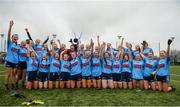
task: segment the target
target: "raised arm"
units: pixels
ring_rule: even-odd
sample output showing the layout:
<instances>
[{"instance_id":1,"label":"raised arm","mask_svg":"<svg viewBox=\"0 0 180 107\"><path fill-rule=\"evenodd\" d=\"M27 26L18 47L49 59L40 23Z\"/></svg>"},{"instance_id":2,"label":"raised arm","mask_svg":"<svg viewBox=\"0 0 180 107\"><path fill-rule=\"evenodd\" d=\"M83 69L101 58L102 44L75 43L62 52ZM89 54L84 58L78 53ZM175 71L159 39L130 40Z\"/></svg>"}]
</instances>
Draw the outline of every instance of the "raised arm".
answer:
<instances>
[{"instance_id":1,"label":"raised arm","mask_svg":"<svg viewBox=\"0 0 180 107\"><path fill-rule=\"evenodd\" d=\"M67 50L65 50L61 52L60 55L60 59L63 60L63 55L66 51L67 53Z\"/></svg>"},{"instance_id":2,"label":"raised arm","mask_svg":"<svg viewBox=\"0 0 180 107\"><path fill-rule=\"evenodd\" d=\"M60 47L61 49L61 41L59 39L57 40Z\"/></svg>"},{"instance_id":3,"label":"raised arm","mask_svg":"<svg viewBox=\"0 0 180 107\"><path fill-rule=\"evenodd\" d=\"M9 24L8 35L8 40L10 40L11 36L11 32L13 24L14 24L13 20L11 20Z\"/></svg>"},{"instance_id":4,"label":"raised arm","mask_svg":"<svg viewBox=\"0 0 180 107\"><path fill-rule=\"evenodd\" d=\"M100 53L100 58L103 58L104 57L105 47L106 45L104 41L102 45L101 44Z\"/></svg>"},{"instance_id":5,"label":"raised arm","mask_svg":"<svg viewBox=\"0 0 180 107\"><path fill-rule=\"evenodd\" d=\"M51 57L54 58L54 43L52 44Z\"/></svg>"},{"instance_id":6,"label":"raised arm","mask_svg":"<svg viewBox=\"0 0 180 107\"><path fill-rule=\"evenodd\" d=\"M43 45L47 43L49 39L49 37L48 35L46 39L43 43Z\"/></svg>"},{"instance_id":7,"label":"raised arm","mask_svg":"<svg viewBox=\"0 0 180 107\"><path fill-rule=\"evenodd\" d=\"M123 46L124 38L122 38L121 43L122 48Z\"/></svg>"},{"instance_id":8,"label":"raised arm","mask_svg":"<svg viewBox=\"0 0 180 107\"><path fill-rule=\"evenodd\" d=\"M97 37L97 41L99 49L100 49L100 45L99 34Z\"/></svg>"},{"instance_id":9,"label":"raised arm","mask_svg":"<svg viewBox=\"0 0 180 107\"><path fill-rule=\"evenodd\" d=\"M171 56L170 55L170 46L172 42L172 40L170 39L168 39L168 43L167 50L167 57Z\"/></svg>"},{"instance_id":10,"label":"raised arm","mask_svg":"<svg viewBox=\"0 0 180 107\"><path fill-rule=\"evenodd\" d=\"M128 51L129 59L133 60L131 59L133 59L132 54L131 48L129 43L128 42L127 49L128 47Z\"/></svg>"},{"instance_id":11,"label":"raised arm","mask_svg":"<svg viewBox=\"0 0 180 107\"><path fill-rule=\"evenodd\" d=\"M29 39L33 41L33 44L34 42L28 30L28 28L25 28L25 30L27 34Z\"/></svg>"},{"instance_id":12,"label":"raised arm","mask_svg":"<svg viewBox=\"0 0 180 107\"><path fill-rule=\"evenodd\" d=\"M92 39L91 40L91 56L93 54L94 48L94 43Z\"/></svg>"}]
</instances>

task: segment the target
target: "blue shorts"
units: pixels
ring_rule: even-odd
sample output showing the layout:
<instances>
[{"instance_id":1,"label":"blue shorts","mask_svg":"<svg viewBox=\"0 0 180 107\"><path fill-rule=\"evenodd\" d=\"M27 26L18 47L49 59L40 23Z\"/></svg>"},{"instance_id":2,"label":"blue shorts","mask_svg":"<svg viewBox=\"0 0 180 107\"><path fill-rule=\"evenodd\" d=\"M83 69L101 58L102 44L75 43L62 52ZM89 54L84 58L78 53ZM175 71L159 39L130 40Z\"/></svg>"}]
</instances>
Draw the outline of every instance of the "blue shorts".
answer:
<instances>
[{"instance_id":1,"label":"blue shorts","mask_svg":"<svg viewBox=\"0 0 180 107\"><path fill-rule=\"evenodd\" d=\"M82 76L82 79L91 80L93 78L90 76Z\"/></svg>"},{"instance_id":2,"label":"blue shorts","mask_svg":"<svg viewBox=\"0 0 180 107\"><path fill-rule=\"evenodd\" d=\"M38 74L38 78L40 82L43 82L48 81L48 72L39 72Z\"/></svg>"},{"instance_id":3,"label":"blue shorts","mask_svg":"<svg viewBox=\"0 0 180 107\"><path fill-rule=\"evenodd\" d=\"M28 72L27 81L31 82L37 80L38 80L38 72L36 71L30 71Z\"/></svg>"},{"instance_id":4,"label":"blue shorts","mask_svg":"<svg viewBox=\"0 0 180 107\"><path fill-rule=\"evenodd\" d=\"M160 76L156 75L156 80L164 83L169 82L167 80L167 76Z\"/></svg>"},{"instance_id":5,"label":"blue shorts","mask_svg":"<svg viewBox=\"0 0 180 107\"><path fill-rule=\"evenodd\" d=\"M27 64L26 61L22 62L21 61L18 63L18 68L19 66L20 70L26 69L27 68Z\"/></svg>"},{"instance_id":6,"label":"blue shorts","mask_svg":"<svg viewBox=\"0 0 180 107\"><path fill-rule=\"evenodd\" d=\"M131 73L127 72L123 72L121 73L122 79L122 81L126 82L130 82L132 80Z\"/></svg>"},{"instance_id":7,"label":"blue shorts","mask_svg":"<svg viewBox=\"0 0 180 107\"><path fill-rule=\"evenodd\" d=\"M9 62L10 61L6 61L6 67L14 68L18 68L18 64Z\"/></svg>"},{"instance_id":8,"label":"blue shorts","mask_svg":"<svg viewBox=\"0 0 180 107\"><path fill-rule=\"evenodd\" d=\"M66 72L61 72L60 75L60 81L68 81L70 78L70 73Z\"/></svg>"},{"instance_id":9,"label":"blue shorts","mask_svg":"<svg viewBox=\"0 0 180 107\"><path fill-rule=\"evenodd\" d=\"M103 79L102 78L101 75L99 76L92 76L92 79L99 80Z\"/></svg>"},{"instance_id":10,"label":"blue shorts","mask_svg":"<svg viewBox=\"0 0 180 107\"><path fill-rule=\"evenodd\" d=\"M102 73L102 79L113 79L112 76L112 74Z\"/></svg>"},{"instance_id":11,"label":"blue shorts","mask_svg":"<svg viewBox=\"0 0 180 107\"><path fill-rule=\"evenodd\" d=\"M77 75L72 75L70 76L70 80L79 81L83 78L82 77L81 74L75 74Z\"/></svg>"},{"instance_id":12,"label":"blue shorts","mask_svg":"<svg viewBox=\"0 0 180 107\"><path fill-rule=\"evenodd\" d=\"M121 81L122 79L121 78L121 74L119 73L112 73L113 79L113 81Z\"/></svg>"},{"instance_id":13,"label":"blue shorts","mask_svg":"<svg viewBox=\"0 0 180 107\"><path fill-rule=\"evenodd\" d=\"M149 82L151 82L155 81L155 77L152 75L148 76L144 76L143 78L145 78L143 79Z\"/></svg>"},{"instance_id":14,"label":"blue shorts","mask_svg":"<svg viewBox=\"0 0 180 107\"><path fill-rule=\"evenodd\" d=\"M49 81L58 81L59 79L59 73L57 72L50 72L49 77Z\"/></svg>"}]
</instances>

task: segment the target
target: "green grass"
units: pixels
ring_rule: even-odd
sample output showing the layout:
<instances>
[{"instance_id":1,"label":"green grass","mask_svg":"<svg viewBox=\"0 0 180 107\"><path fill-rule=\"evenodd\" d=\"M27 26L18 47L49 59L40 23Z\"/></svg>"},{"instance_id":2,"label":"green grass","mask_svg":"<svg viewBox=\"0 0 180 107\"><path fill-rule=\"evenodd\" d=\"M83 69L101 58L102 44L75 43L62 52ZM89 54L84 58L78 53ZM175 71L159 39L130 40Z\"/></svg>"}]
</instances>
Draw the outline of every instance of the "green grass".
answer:
<instances>
[{"instance_id":1,"label":"green grass","mask_svg":"<svg viewBox=\"0 0 180 107\"><path fill-rule=\"evenodd\" d=\"M133 105L140 106L156 106L154 105L163 106L180 106L180 66L171 66L171 74L173 74L171 77L171 84L176 87L176 91L175 92L165 93L156 91L146 90L139 91L136 89L132 90L116 89L105 89L101 90L91 89L63 89L43 90L33 90L19 89L16 91L23 93L28 97L37 100L41 100L45 102L45 105L61 105L65 106L69 105L80 106L91 106L95 105L100 106L120 106L118 105L125 106L135 106ZM14 97L10 96L10 93L4 92L3 89L2 85L0 85L0 105L17 105L15 106L22 105L20 104L26 100L24 99L18 99ZM0 65L0 76L0 81L3 82L5 76L1 76L5 74L4 70L5 70L4 66Z\"/></svg>"}]
</instances>

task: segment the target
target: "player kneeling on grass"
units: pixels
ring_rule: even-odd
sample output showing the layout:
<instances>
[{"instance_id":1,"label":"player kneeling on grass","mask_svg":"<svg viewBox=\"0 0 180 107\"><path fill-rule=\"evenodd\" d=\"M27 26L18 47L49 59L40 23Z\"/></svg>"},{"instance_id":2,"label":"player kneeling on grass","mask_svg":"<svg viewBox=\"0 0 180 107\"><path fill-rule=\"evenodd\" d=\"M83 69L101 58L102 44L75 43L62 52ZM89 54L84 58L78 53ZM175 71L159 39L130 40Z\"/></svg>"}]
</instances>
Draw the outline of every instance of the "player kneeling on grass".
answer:
<instances>
[{"instance_id":1,"label":"player kneeling on grass","mask_svg":"<svg viewBox=\"0 0 180 107\"><path fill-rule=\"evenodd\" d=\"M148 89L151 88L152 90L156 90L155 76L154 72L155 74L157 67L157 61L158 60L154 59L154 55L151 51L149 54L148 52L148 57L144 57L142 53L141 56L143 56L145 63L143 77L144 75L144 89Z\"/></svg>"},{"instance_id":2,"label":"player kneeling on grass","mask_svg":"<svg viewBox=\"0 0 180 107\"><path fill-rule=\"evenodd\" d=\"M102 70L103 68L102 73L102 88L108 88L106 87L110 88L114 88L113 84L112 71L112 61L111 56L107 53L109 52L105 52L105 54L103 50L105 49L102 49L102 55L103 53L102 58ZM111 50L112 51L112 47ZM114 53L110 53L112 54Z\"/></svg>"},{"instance_id":3,"label":"player kneeling on grass","mask_svg":"<svg viewBox=\"0 0 180 107\"><path fill-rule=\"evenodd\" d=\"M70 88L70 66L69 57L67 53L67 50L65 50L61 52L60 57L61 66L60 75L60 87L61 89L65 88L66 85L66 88Z\"/></svg>"},{"instance_id":4,"label":"player kneeling on grass","mask_svg":"<svg viewBox=\"0 0 180 107\"><path fill-rule=\"evenodd\" d=\"M121 74L122 68L121 63L122 65L122 61L120 57L120 54L117 54L114 59L114 54L112 58L113 58L113 62L112 73L113 78L114 88L122 88Z\"/></svg>"},{"instance_id":5,"label":"player kneeling on grass","mask_svg":"<svg viewBox=\"0 0 180 107\"><path fill-rule=\"evenodd\" d=\"M132 89L132 76L131 78L132 70L132 62L129 58L129 56L127 53L124 57L123 61L122 62L122 70L121 77L122 75L123 88L125 89L130 88L128 89Z\"/></svg>"},{"instance_id":6,"label":"player kneeling on grass","mask_svg":"<svg viewBox=\"0 0 180 107\"><path fill-rule=\"evenodd\" d=\"M172 43L172 39L171 41L169 38L168 43L167 51L163 50L160 51L160 58L158 62L158 67L156 75L156 77L158 85L158 90L161 91L167 92L172 90L172 87L169 87L169 85L167 79L169 75L170 58L169 56L170 52L170 44Z\"/></svg>"},{"instance_id":7,"label":"player kneeling on grass","mask_svg":"<svg viewBox=\"0 0 180 107\"><path fill-rule=\"evenodd\" d=\"M81 61L82 71L81 76L82 74L82 88L87 88L85 87L90 88L91 88L92 83L91 80L91 57L88 51L85 51L85 54L83 51L83 57L81 57Z\"/></svg>"},{"instance_id":8,"label":"player kneeling on grass","mask_svg":"<svg viewBox=\"0 0 180 107\"><path fill-rule=\"evenodd\" d=\"M81 86L81 78L82 80L81 71L81 65L80 56L78 55L77 57L76 52L71 52L71 58L72 58L70 62L71 66L70 76L71 75L70 77L71 81L71 88L76 88L74 87L80 88Z\"/></svg>"},{"instance_id":9,"label":"player kneeling on grass","mask_svg":"<svg viewBox=\"0 0 180 107\"><path fill-rule=\"evenodd\" d=\"M28 47L27 45L28 52L27 53L27 61L26 59L27 65L27 69L26 69L28 76L27 74L27 79L26 88L29 89L33 89L31 88L37 89L38 87L38 61L37 56L35 52L36 51L32 51L30 52L31 49L34 50L32 48L30 49L29 45Z\"/></svg>"},{"instance_id":10,"label":"player kneeling on grass","mask_svg":"<svg viewBox=\"0 0 180 107\"><path fill-rule=\"evenodd\" d=\"M54 54L54 48L52 48L51 57L52 57L50 63L50 67L49 82L49 88L52 89L55 84L55 88L59 88L59 77L60 65L59 54L57 53Z\"/></svg>"},{"instance_id":11,"label":"player kneeling on grass","mask_svg":"<svg viewBox=\"0 0 180 107\"><path fill-rule=\"evenodd\" d=\"M42 59L40 56L39 61L39 71L38 75L39 81L39 87L40 89L43 88L47 89L48 87L48 81L49 67L49 59L48 59L46 54L43 54Z\"/></svg>"},{"instance_id":12,"label":"player kneeling on grass","mask_svg":"<svg viewBox=\"0 0 180 107\"><path fill-rule=\"evenodd\" d=\"M93 87L96 88L101 88L101 73L102 75L101 69L102 71L101 64L101 60L99 56L99 53L97 52L95 52L93 57L92 58L92 75Z\"/></svg>"},{"instance_id":13,"label":"player kneeling on grass","mask_svg":"<svg viewBox=\"0 0 180 107\"><path fill-rule=\"evenodd\" d=\"M11 38L11 30L14 23L13 21L10 21L8 33L7 48L7 55L5 61L6 59L6 73L4 82L5 90L9 90L9 87L8 86L11 73L13 74L13 82L12 87L13 89L16 85L16 87L18 86L17 81L17 68L19 59L18 57L19 47L17 43L18 37L18 35L17 34L13 34Z\"/></svg>"},{"instance_id":14,"label":"player kneeling on grass","mask_svg":"<svg viewBox=\"0 0 180 107\"><path fill-rule=\"evenodd\" d=\"M132 79L133 87L134 88L136 88L137 85L137 81L139 81L139 84L141 85L139 85L142 90L144 85L143 80L143 76L144 62L142 59L141 55L140 54L136 54L136 55L133 61L132 62L132 77L133 81Z\"/></svg>"}]
</instances>

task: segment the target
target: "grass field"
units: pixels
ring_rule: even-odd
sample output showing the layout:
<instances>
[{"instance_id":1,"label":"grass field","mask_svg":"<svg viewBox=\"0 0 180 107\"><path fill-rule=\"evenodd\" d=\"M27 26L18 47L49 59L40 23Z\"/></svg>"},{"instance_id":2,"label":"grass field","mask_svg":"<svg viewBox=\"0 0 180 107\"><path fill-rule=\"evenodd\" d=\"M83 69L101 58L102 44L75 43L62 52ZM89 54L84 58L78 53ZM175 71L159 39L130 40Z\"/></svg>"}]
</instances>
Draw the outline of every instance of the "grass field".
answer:
<instances>
[{"instance_id":1,"label":"grass field","mask_svg":"<svg viewBox=\"0 0 180 107\"><path fill-rule=\"evenodd\" d=\"M104 89L100 90L92 89L63 89L43 90L33 90L19 89L16 91L23 93L28 97L36 100L40 100L44 101L46 106L55 105L60 105L65 106L69 105L80 106L95 106L93 105L102 106L152 106L156 106L154 105L161 106L180 106L180 66L172 66L171 69L171 75L172 73L171 80L171 84L176 87L176 91L174 92L166 93L148 90L141 90L141 91L137 89L132 90L116 89ZM21 103L25 101L27 99L18 99L14 97L11 96L10 93L5 92L4 93L2 83L0 86L0 105L13 105L17 106L22 104ZM3 83L4 78L5 70L4 66L0 65L0 81Z\"/></svg>"}]
</instances>

